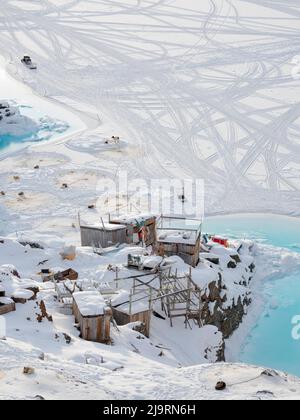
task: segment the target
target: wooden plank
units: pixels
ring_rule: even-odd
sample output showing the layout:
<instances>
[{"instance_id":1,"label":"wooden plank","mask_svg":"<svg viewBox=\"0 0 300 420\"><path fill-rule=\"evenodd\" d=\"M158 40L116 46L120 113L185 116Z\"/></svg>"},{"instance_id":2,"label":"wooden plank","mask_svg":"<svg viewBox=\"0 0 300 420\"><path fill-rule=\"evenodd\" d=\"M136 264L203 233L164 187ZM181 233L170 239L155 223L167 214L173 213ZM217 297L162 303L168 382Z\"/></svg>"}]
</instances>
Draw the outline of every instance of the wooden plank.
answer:
<instances>
[{"instance_id":1,"label":"wooden plank","mask_svg":"<svg viewBox=\"0 0 300 420\"><path fill-rule=\"evenodd\" d=\"M0 307L0 315L4 315L11 312L14 312L16 309L15 303L10 303L12 304L2 305Z\"/></svg>"}]
</instances>

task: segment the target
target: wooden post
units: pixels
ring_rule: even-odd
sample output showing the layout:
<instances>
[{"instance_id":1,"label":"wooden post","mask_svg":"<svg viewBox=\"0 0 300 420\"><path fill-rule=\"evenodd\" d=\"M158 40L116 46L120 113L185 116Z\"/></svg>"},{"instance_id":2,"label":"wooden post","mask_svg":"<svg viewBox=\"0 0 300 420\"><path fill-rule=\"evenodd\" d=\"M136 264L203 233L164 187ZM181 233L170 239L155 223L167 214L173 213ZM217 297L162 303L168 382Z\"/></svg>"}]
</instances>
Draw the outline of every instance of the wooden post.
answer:
<instances>
[{"instance_id":1,"label":"wooden post","mask_svg":"<svg viewBox=\"0 0 300 420\"><path fill-rule=\"evenodd\" d=\"M149 312L151 310L152 304L152 293L153 291L151 287L150 290L149 295L150 293L149 300Z\"/></svg>"},{"instance_id":2,"label":"wooden post","mask_svg":"<svg viewBox=\"0 0 300 420\"><path fill-rule=\"evenodd\" d=\"M162 273L159 274L160 288L160 293L163 294L163 286ZM161 299L161 310L164 311L164 306L163 299Z\"/></svg>"},{"instance_id":3,"label":"wooden post","mask_svg":"<svg viewBox=\"0 0 300 420\"><path fill-rule=\"evenodd\" d=\"M132 303L133 291L131 288L130 292L129 307L129 314L131 317L132 311Z\"/></svg>"},{"instance_id":4,"label":"wooden post","mask_svg":"<svg viewBox=\"0 0 300 420\"><path fill-rule=\"evenodd\" d=\"M119 281L118 283L119 275L119 269L120 268L116 267L116 287L117 291L119 287Z\"/></svg>"},{"instance_id":5,"label":"wooden post","mask_svg":"<svg viewBox=\"0 0 300 420\"><path fill-rule=\"evenodd\" d=\"M201 292L200 288L198 293L199 301L199 317L198 319L199 327L200 329L202 325L201 316Z\"/></svg>"},{"instance_id":6,"label":"wooden post","mask_svg":"<svg viewBox=\"0 0 300 420\"><path fill-rule=\"evenodd\" d=\"M136 289L136 280L134 277L133 282L133 292L135 295Z\"/></svg>"},{"instance_id":7,"label":"wooden post","mask_svg":"<svg viewBox=\"0 0 300 420\"><path fill-rule=\"evenodd\" d=\"M188 287L187 298L186 314L187 316L186 323L186 327L187 329L188 320L188 316L190 313L191 295L191 278L189 274L187 277L187 289Z\"/></svg>"}]
</instances>

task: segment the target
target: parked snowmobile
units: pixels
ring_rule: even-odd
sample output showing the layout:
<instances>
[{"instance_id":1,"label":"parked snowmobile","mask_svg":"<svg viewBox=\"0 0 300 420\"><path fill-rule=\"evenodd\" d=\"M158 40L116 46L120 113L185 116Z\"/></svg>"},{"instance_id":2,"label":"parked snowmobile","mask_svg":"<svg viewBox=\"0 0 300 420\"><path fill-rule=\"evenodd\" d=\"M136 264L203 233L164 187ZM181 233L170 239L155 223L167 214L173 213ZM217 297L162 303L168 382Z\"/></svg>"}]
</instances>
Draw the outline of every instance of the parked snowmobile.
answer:
<instances>
[{"instance_id":1,"label":"parked snowmobile","mask_svg":"<svg viewBox=\"0 0 300 420\"><path fill-rule=\"evenodd\" d=\"M30 56L24 56L21 61L25 66L32 70L36 70L37 69L37 65L33 63Z\"/></svg>"}]
</instances>

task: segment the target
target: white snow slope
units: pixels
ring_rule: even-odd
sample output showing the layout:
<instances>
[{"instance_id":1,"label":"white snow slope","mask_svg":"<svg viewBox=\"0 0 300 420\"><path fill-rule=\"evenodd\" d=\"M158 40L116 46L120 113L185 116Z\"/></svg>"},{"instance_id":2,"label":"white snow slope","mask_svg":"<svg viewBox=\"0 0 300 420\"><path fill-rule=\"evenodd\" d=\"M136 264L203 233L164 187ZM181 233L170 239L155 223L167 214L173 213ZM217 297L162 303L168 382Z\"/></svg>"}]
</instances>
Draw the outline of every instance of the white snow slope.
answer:
<instances>
[{"instance_id":1,"label":"white snow slope","mask_svg":"<svg viewBox=\"0 0 300 420\"><path fill-rule=\"evenodd\" d=\"M64 241L49 239L43 243L46 249L34 249L7 238L0 240L0 286L6 293L6 299L12 296L25 297L25 288L38 286L40 290L36 300L16 304L16 311L5 315L6 327L6 340L0 340L0 399L94 399L277 399L281 398L290 399L300 398L300 380L287 375L271 371L271 376L263 374L265 368L231 364L209 364L216 361L217 352L222 344L222 335L216 327L207 325L201 328L191 323L191 328L185 328L183 317L176 319L172 329L168 321L152 316L150 339L133 330L134 324L111 329L112 346L89 342L80 339L73 315L61 311L53 283L41 283L40 267L61 271L70 267L78 271L82 289L86 290L97 285L102 288L102 284L109 283L109 290L115 282L115 273L108 269L108 264L116 264L119 268L119 287L127 289L133 285L130 281L120 279L137 274L124 267L128 253L144 251L139 248L127 248L106 256L98 256L88 248L77 248L75 261L63 261L59 253ZM249 289L237 285L245 271L242 266L230 275L231 270L221 266L228 299L228 304ZM219 269L202 262L200 267L192 271L193 278L204 292L209 283L216 278ZM273 250L265 247L258 254L262 263L266 260L271 262L260 266L265 275L279 269L279 260L288 256L273 254ZM37 316L40 312L38 305L41 300L45 302L46 308L53 321L38 322ZM300 258L295 254L289 254L288 266L290 271L300 266ZM185 272L188 267L178 258L172 258L175 264L172 269ZM215 384L221 380L227 383L227 391L215 392ZM229 349L231 353L239 347L239 337L234 336ZM23 375L24 366L35 370L32 375ZM243 258L246 266L253 260L245 254ZM153 308L162 313L159 303ZM241 329L241 334L247 329L247 325ZM223 252L222 260L227 261ZM20 277L16 277L16 269ZM260 279L263 273L258 273Z\"/></svg>"},{"instance_id":2,"label":"white snow slope","mask_svg":"<svg viewBox=\"0 0 300 420\"><path fill-rule=\"evenodd\" d=\"M6 59L8 72L31 87L39 95L65 104L81 115L87 126L86 131L48 144L35 145L0 161L0 187L6 194L0 197L0 235L23 231L28 236L55 235L73 243L79 240L78 231L72 227L78 211L95 200L97 183L126 169L130 178L204 178L206 182L206 209L208 213L248 211L274 211L299 216L300 147L299 142L299 70L295 57L300 54L299 29L300 5L293 0L277 1L259 0L125 0L121 2L105 0L55 0L21 1L3 0L0 12L0 52ZM262 369L236 365L223 365L176 368L177 362L174 357L168 356L164 365L149 342L132 337L132 329L124 330L120 347L113 352L84 345L72 335L74 354L65 343L61 331L72 332L73 326L58 318L50 331L43 325L34 341L26 332L18 331L13 321L7 342L0 342L0 398L33 398L37 393L49 398L235 398L300 398L299 380L282 375L275 378L261 377ZM117 134L129 144L124 151L113 150L103 151L103 141L97 148L97 139ZM30 72L21 65L20 56L30 54L38 65L38 72ZM51 347L45 361L39 360L40 348L51 340L58 342ZM226 392L219 394L214 391L216 380L226 380L230 386ZM29 302L17 314L23 319L32 315L34 309ZM22 376L22 370L26 363L36 368L35 376ZM132 350L135 340L142 347L147 359ZM125 370L111 371L125 362ZM99 355L103 357L106 367L99 366ZM69 189L61 189L62 183L68 183ZM60 332L55 339L55 327ZM92 366L84 365L87 359Z\"/></svg>"}]
</instances>

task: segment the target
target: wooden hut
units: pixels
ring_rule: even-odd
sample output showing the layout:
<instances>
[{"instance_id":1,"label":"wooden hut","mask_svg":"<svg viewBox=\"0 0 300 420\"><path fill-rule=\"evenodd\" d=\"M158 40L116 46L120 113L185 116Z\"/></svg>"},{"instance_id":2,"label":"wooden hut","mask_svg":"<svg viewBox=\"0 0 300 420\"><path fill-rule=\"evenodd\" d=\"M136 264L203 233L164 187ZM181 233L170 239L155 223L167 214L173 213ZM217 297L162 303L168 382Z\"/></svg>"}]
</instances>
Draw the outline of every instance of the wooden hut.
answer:
<instances>
[{"instance_id":1,"label":"wooden hut","mask_svg":"<svg viewBox=\"0 0 300 420\"><path fill-rule=\"evenodd\" d=\"M149 338L150 334L150 329L151 315L152 311L148 310L143 311L135 313L131 313L131 314L127 312L121 308L113 308L113 315L117 325L121 326L136 322L140 322L142 327L138 330L144 335Z\"/></svg>"},{"instance_id":2,"label":"wooden hut","mask_svg":"<svg viewBox=\"0 0 300 420\"><path fill-rule=\"evenodd\" d=\"M151 336L150 335L150 327L152 312L152 305L151 298L149 294L150 291L147 286L146 289L138 289L134 287L130 292L123 290L119 290L118 292L111 301L111 305L113 310L113 315L115 320L117 324L121 326L136 322L140 322L142 327L138 330L147 337Z\"/></svg>"},{"instance_id":3,"label":"wooden hut","mask_svg":"<svg viewBox=\"0 0 300 420\"><path fill-rule=\"evenodd\" d=\"M82 246L88 246L101 249L102 248L107 248L119 244L127 244L127 228L126 226L107 223L102 225L94 226L80 225L81 235L81 242Z\"/></svg>"},{"instance_id":4,"label":"wooden hut","mask_svg":"<svg viewBox=\"0 0 300 420\"><path fill-rule=\"evenodd\" d=\"M86 292L77 292L73 294L73 312L76 322L79 324L81 333L81 338L85 340L90 341L108 344L111 342L110 333L110 324L112 316L112 311L106 304L102 295L96 291L88 291Z\"/></svg>"},{"instance_id":5,"label":"wooden hut","mask_svg":"<svg viewBox=\"0 0 300 420\"><path fill-rule=\"evenodd\" d=\"M137 244L143 241L147 247L155 244L156 240L156 217L152 215L141 215L117 216L109 215L109 223L115 225L121 225L126 226L126 240L128 244Z\"/></svg>"},{"instance_id":6,"label":"wooden hut","mask_svg":"<svg viewBox=\"0 0 300 420\"><path fill-rule=\"evenodd\" d=\"M199 255L201 247L201 234L202 222L199 220L188 220L183 218L167 217L162 216L159 220L157 231L156 253L161 256L165 256L169 257L175 255L179 256L188 264L194 267L199 263Z\"/></svg>"}]
</instances>

